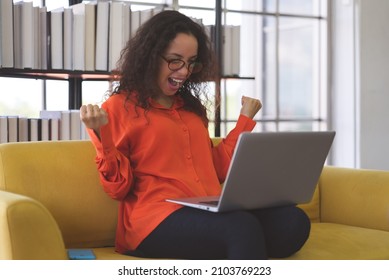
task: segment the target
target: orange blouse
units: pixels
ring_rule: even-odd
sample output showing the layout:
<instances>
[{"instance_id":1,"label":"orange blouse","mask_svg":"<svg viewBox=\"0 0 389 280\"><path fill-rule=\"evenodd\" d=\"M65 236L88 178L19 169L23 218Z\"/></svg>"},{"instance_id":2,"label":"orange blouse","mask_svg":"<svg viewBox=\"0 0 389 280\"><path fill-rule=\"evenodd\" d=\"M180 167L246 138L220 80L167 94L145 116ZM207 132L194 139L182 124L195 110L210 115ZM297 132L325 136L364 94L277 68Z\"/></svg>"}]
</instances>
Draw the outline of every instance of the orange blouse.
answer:
<instances>
[{"instance_id":1,"label":"orange blouse","mask_svg":"<svg viewBox=\"0 0 389 280\"><path fill-rule=\"evenodd\" d=\"M116 236L116 250L121 253L136 249L143 239L169 215L183 206L165 202L165 198L219 195L221 190L220 183L224 181L239 134L244 131L250 131L255 127L255 122L246 116L240 115L236 126L218 146L213 147L207 129L200 118L196 115L183 109L183 100L177 96L172 108L166 109L150 99L150 109L145 113L143 109L135 106L133 101L125 102L126 98L125 94L119 94L111 96L102 106L108 113L109 123L101 128L100 135L101 141L90 129L88 132L96 149L96 162L101 182L105 192L111 197L119 201L118 222Z\"/></svg>"}]
</instances>

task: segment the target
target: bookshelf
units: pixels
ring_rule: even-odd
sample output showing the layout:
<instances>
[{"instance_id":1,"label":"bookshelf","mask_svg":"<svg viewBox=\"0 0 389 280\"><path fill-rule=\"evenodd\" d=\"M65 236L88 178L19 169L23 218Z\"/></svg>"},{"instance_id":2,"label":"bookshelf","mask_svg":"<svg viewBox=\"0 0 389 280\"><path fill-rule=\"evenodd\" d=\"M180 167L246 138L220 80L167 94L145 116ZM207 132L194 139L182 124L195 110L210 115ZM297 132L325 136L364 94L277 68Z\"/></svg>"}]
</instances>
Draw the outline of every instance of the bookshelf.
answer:
<instances>
[{"instance_id":1,"label":"bookshelf","mask_svg":"<svg viewBox=\"0 0 389 280\"><path fill-rule=\"evenodd\" d=\"M77 109L81 107L82 103L82 81L107 81L111 79L111 72L81 71L57 70L26 69L4 68L0 68L0 76L3 77L21 78L30 79L55 80L63 80L68 81L69 85L69 109Z\"/></svg>"},{"instance_id":2,"label":"bookshelf","mask_svg":"<svg viewBox=\"0 0 389 280\"><path fill-rule=\"evenodd\" d=\"M67 81L69 85L69 110L79 109L82 104L82 81L109 81L111 78L111 73L109 70L105 71L90 71L76 70L54 69L48 65L47 69L33 69L16 67L12 68L6 67L2 69L0 65L0 77L9 77L30 79L53 80L60 80ZM252 77L241 77L237 75L224 75L222 70L223 68L223 39L222 10L222 0L215 0L215 11L214 38L215 50L217 58L219 72L215 77L215 100L219 101L221 98L221 84L224 79L255 79ZM215 136L220 136L220 126L221 122L220 113L220 107L216 107L214 119L215 125ZM165 4L158 4L150 2L151 3L142 3L142 5L159 6L163 8L168 6ZM81 0L69 0L69 6L76 5L82 2ZM172 8L178 7L178 1L174 0L172 3ZM122 1L130 4L138 2L135 1Z\"/></svg>"},{"instance_id":3,"label":"bookshelf","mask_svg":"<svg viewBox=\"0 0 389 280\"><path fill-rule=\"evenodd\" d=\"M4 68L0 68L0 76L5 77L27 78L38 79L68 80L74 78L79 78L86 81L96 81L109 80L111 76L111 72L81 71L56 70L25 69Z\"/></svg>"}]
</instances>

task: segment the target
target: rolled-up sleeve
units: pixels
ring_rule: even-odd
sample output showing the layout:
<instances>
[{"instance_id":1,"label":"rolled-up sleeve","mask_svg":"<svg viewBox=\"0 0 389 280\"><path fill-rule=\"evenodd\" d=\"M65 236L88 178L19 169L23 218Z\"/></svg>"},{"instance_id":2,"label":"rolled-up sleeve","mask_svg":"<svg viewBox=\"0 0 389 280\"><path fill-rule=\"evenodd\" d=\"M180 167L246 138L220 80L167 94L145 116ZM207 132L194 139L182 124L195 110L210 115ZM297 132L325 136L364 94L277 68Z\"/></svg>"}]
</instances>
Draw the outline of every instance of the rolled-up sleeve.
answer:
<instances>
[{"instance_id":1,"label":"rolled-up sleeve","mask_svg":"<svg viewBox=\"0 0 389 280\"><path fill-rule=\"evenodd\" d=\"M129 158L126 157L120 149L120 145L115 145L114 138L118 139L122 138L122 135L117 135L113 137L111 122L100 128L100 140L93 130L88 129L88 133L96 149L96 156L95 160L100 177L100 182L101 182L105 192L112 198L118 200L123 200L128 194L131 188L133 181L133 174ZM121 132L117 131L116 134Z\"/></svg>"}]
</instances>

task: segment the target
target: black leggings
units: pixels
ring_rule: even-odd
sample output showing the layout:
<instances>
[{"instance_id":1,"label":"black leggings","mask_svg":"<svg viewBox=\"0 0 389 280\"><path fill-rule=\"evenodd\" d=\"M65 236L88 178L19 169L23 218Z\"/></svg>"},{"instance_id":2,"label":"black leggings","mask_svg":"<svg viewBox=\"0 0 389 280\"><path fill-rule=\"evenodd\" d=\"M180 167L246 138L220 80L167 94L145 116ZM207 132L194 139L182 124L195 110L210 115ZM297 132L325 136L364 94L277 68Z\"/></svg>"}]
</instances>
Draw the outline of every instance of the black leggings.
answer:
<instances>
[{"instance_id":1,"label":"black leggings","mask_svg":"<svg viewBox=\"0 0 389 280\"><path fill-rule=\"evenodd\" d=\"M310 230L310 221L306 214L300 209L294 206L288 206L249 211L237 211L222 213L214 213L187 207L182 208L173 213L168 217L138 246L137 250L128 254L141 257L158 258L203 259L262 259L287 257L298 251L307 240Z\"/></svg>"}]
</instances>

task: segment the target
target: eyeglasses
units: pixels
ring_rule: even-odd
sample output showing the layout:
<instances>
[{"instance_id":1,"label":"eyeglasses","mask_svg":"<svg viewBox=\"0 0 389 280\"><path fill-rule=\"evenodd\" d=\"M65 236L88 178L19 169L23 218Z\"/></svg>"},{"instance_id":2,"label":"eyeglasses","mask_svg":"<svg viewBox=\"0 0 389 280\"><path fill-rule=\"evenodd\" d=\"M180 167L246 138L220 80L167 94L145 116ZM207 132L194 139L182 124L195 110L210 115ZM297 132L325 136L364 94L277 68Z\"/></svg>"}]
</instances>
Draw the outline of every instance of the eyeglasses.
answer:
<instances>
[{"instance_id":1,"label":"eyeglasses","mask_svg":"<svg viewBox=\"0 0 389 280\"><path fill-rule=\"evenodd\" d=\"M162 56L161 56L168 64L168 68L172 71L177 71L183 68L187 63L184 61L180 59L168 59ZM203 67L203 65L199 62L193 61L188 63L187 68L190 73L197 73L201 71Z\"/></svg>"}]
</instances>

